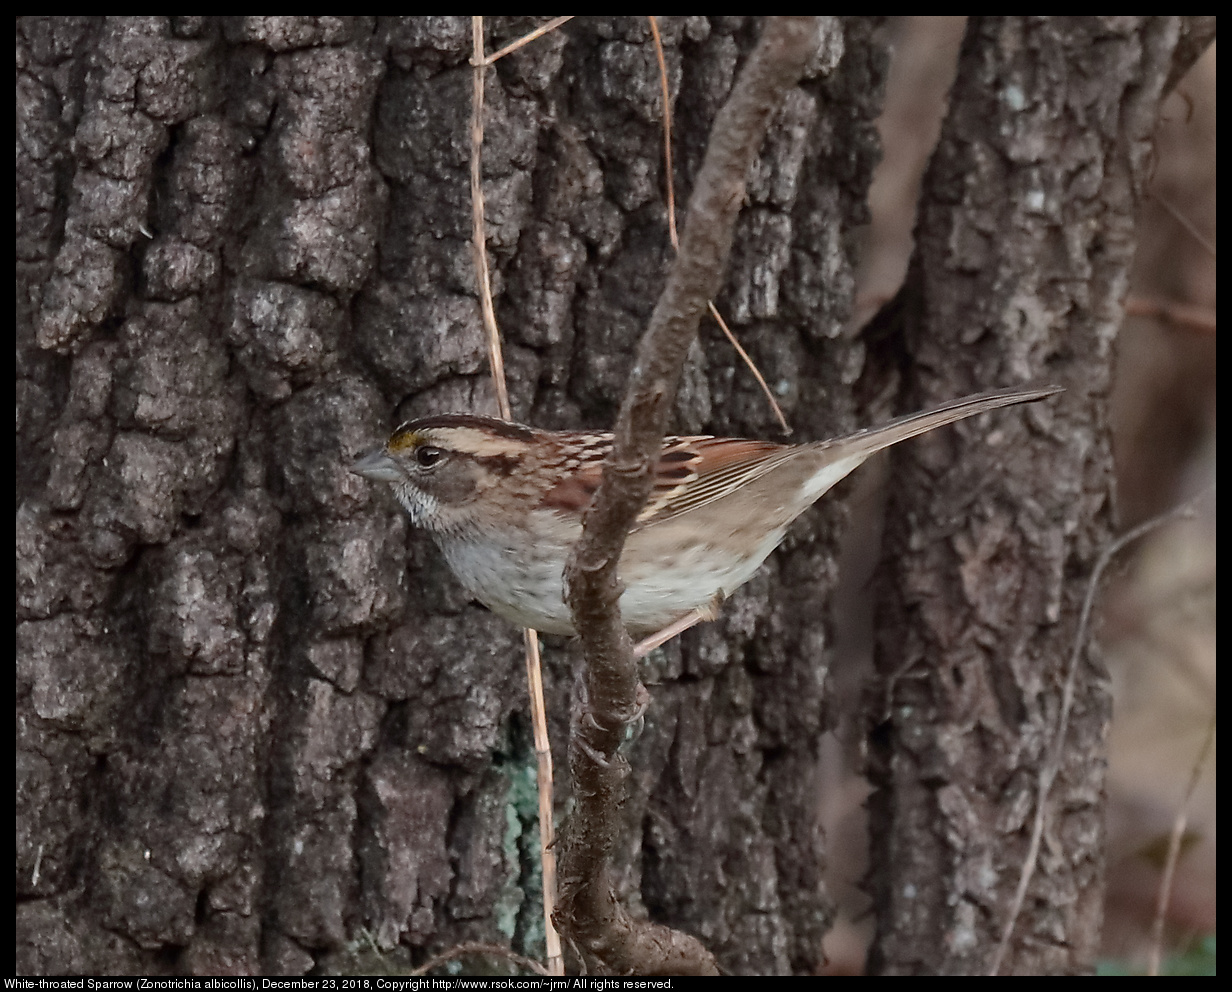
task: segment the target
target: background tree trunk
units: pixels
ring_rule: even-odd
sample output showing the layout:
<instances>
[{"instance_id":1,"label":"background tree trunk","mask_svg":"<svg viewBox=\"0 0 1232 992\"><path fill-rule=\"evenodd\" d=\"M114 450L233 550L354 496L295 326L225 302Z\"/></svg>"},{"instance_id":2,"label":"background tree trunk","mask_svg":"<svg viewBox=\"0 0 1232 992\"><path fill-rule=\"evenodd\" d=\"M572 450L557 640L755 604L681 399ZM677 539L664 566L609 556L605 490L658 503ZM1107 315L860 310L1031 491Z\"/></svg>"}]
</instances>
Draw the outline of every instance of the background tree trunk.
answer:
<instances>
[{"instance_id":1,"label":"background tree trunk","mask_svg":"<svg viewBox=\"0 0 1232 992\"><path fill-rule=\"evenodd\" d=\"M1063 382L1069 390L1058 402L1038 405L996 433L967 423L896 450L877 626L879 682L869 696L872 886L879 925L869 964L886 973L965 974L987 972L1007 921L1027 852L1039 780L1055 735L1080 608L1093 566L1112 534L1113 495L1106 397L1133 253L1135 210L1150 168L1153 131L1161 98L1210 40L1213 25L1172 18L991 18L970 20L940 141L924 179L913 261L898 304L906 334L885 342L883 362L902 365L902 408L912 410L991 381ZM1002 971L1029 974L1065 973L1090 968L1097 950L1103 911L1105 738L1112 712L1105 671L1093 647L1080 661L1058 777L1048 796L1043 844Z\"/></svg>"},{"instance_id":2,"label":"background tree trunk","mask_svg":"<svg viewBox=\"0 0 1232 992\"><path fill-rule=\"evenodd\" d=\"M281 972L374 965L358 948L410 948L415 958L467 938L534 947L540 931L530 753L517 633L467 601L431 547L384 494L346 471L350 460L407 415L491 406L469 245L469 18L29 18L18 21L18 969L24 972ZM697 933L732 971L772 973L815 969L828 916L812 779L829 645L823 617L841 506L810 513L776 561L727 605L724 618L659 655L645 732L633 745L624 894L657 918ZM608 425L668 261L658 71L645 20L582 18L500 62L489 76L484 165L490 241L515 414L545 427ZM823 437L858 425L850 385L861 369L861 345L841 333L852 302L849 232L864 219L885 58L867 20L847 23L842 50L824 50L773 126L753 181L723 306L803 437ZM663 19L676 118L677 196L683 202L714 116L759 28L755 19ZM774 420L751 379L712 328L694 354L678 406L677 429L775 437ZM557 645L547 656L556 742L563 745L571 683L569 651ZM529 18L490 21L489 51L535 26Z\"/></svg>"}]
</instances>

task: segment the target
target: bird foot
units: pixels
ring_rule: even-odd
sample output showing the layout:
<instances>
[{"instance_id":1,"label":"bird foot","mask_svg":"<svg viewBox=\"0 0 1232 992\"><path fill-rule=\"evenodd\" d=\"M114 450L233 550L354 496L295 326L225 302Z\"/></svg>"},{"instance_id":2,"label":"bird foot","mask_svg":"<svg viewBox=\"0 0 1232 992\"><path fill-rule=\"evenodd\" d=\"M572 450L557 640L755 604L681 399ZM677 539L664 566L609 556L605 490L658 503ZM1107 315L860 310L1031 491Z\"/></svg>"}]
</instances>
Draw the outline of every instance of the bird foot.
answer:
<instances>
[{"instance_id":1,"label":"bird foot","mask_svg":"<svg viewBox=\"0 0 1232 992\"><path fill-rule=\"evenodd\" d=\"M719 615L721 606L725 598L723 592L719 591L706 606L693 609L655 633L635 644L633 651L634 658L639 659L699 623L714 621Z\"/></svg>"}]
</instances>

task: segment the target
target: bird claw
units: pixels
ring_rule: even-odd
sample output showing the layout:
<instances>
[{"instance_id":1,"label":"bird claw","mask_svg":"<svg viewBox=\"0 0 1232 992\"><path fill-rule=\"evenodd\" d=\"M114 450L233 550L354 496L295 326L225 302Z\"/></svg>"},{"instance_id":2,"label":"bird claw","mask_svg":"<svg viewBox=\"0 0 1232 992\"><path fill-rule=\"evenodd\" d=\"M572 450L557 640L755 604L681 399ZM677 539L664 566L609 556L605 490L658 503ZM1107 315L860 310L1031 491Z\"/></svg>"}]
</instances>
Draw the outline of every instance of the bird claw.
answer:
<instances>
[{"instance_id":1,"label":"bird claw","mask_svg":"<svg viewBox=\"0 0 1232 992\"><path fill-rule=\"evenodd\" d=\"M598 766L605 770L610 770L614 768L615 764L599 751L586 742L584 738L580 735L575 735L570 745L576 747Z\"/></svg>"}]
</instances>

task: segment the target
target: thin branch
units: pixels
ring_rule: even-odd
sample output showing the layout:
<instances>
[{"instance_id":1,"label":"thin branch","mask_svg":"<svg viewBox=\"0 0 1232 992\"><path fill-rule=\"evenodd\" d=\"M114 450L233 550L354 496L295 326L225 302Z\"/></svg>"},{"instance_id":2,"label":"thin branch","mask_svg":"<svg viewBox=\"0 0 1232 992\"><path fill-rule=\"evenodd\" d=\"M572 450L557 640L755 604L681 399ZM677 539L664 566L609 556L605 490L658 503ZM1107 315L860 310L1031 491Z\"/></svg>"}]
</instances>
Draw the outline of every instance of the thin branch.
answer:
<instances>
[{"instance_id":1,"label":"thin branch","mask_svg":"<svg viewBox=\"0 0 1232 992\"><path fill-rule=\"evenodd\" d=\"M1158 192L1153 192L1152 197L1213 259L1217 258L1217 250L1215 244L1186 215L1167 198Z\"/></svg>"},{"instance_id":2,"label":"thin branch","mask_svg":"<svg viewBox=\"0 0 1232 992\"><path fill-rule=\"evenodd\" d=\"M566 570L566 596L582 643L586 664L586 702L570 739L570 758L576 807L565 824L557 921L563 933L603 968L622 974L718 974L716 960L695 938L657 924L632 919L614 897L611 863L629 766L618 752L627 724L645 707L646 695L638 681L629 638L620 617L617 568L628 530L644 504L685 359L707 301L718 292L725 272L735 220L744 198L747 176L774 113L818 46L818 19L810 17L767 18L761 37L717 117L690 202L681 247L640 344L600 486Z\"/></svg>"},{"instance_id":3,"label":"thin branch","mask_svg":"<svg viewBox=\"0 0 1232 992\"><path fill-rule=\"evenodd\" d=\"M1044 764L1037 779L1037 793L1031 836L1021 869L1019 881L1002 934L989 968L989 975L995 976L1000 972L1037 863L1040 845L1045 824L1047 799L1062 763L1079 662L1087 642L1089 623L1100 581L1104 572L1115 556L1125 547L1166 523L1179 518L1192 516L1197 502L1205 496L1204 491L1189 501L1144 522L1112 541L1099 556L1088 583L1068 664L1057 726Z\"/></svg>"},{"instance_id":4,"label":"thin branch","mask_svg":"<svg viewBox=\"0 0 1232 992\"><path fill-rule=\"evenodd\" d=\"M538 809L545 932L545 945L548 973L552 975L565 975L560 937L552 921L557 885L554 815L553 805L554 773L547 723L538 635L532 628L524 628L525 655L535 751L537 761Z\"/></svg>"},{"instance_id":5,"label":"thin branch","mask_svg":"<svg viewBox=\"0 0 1232 992\"><path fill-rule=\"evenodd\" d=\"M1152 929L1152 942L1146 972L1148 976L1158 976L1162 955L1163 931L1171 896L1173 880L1188 820L1188 809L1213 745L1216 727L1216 713L1212 712L1204 739L1191 770L1189 781L1174 821L1158 893L1156 911Z\"/></svg>"},{"instance_id":6,"label":"thin branch","mask_svg":"<svg viewBox=\"0 0 1232 992\"><path fill-rule=\"evenodd\" d=\"M483 58L481 62L477 62L475 58L472 59L472 65L479 64L489 66L505 56L544 35L554 30L573 18L574 14L554 18L515 41L494 53Z\"/></svg>"},{"instance_id":7,"label":"thin branch","mask_svg":"<svg viewBox=\"0 0 1232 992\"><path fill-rule=\"evenodd\" d=\"M1205 333L1216 333L1217 327L1216 313L1212 310L1198 305L1169 301L1147 299L1142 297L1128 297L1125 306L1125 315L1147 316L1178 327Z\"/></svg>"},{"instance_id":8,"label":"thin branch","mask_svg":"<svg viewBox=\"0 0 1232 992\"><path fill-rule=\"evenodd\" d=\"M656 16L648 16L660 75L662 106L662 118L664 134L664 154L668 221L670 241L675 250L679 251L679 244L676 220L672 142L673 129L669 83L664 52Z\"/></svg>"},{"instance_id":9,"label":"thin branch","mask_svg":"<svg viewBox=\"0 0 1232 992\"><path fill-rule=\"evenodd\" d=\"M780 425L780 429L785 436L790 436L793 432L785 418L781 408L757 366L730 329L713 302L707 303L711 315L753 375L768 401Z\"/></svg>"},{"instance_id":10,"label":"thin branch","mask_svg":"<svg viewBox=\"0 0 1232 992\"><path fill-rule=\"evenodd\" d=\"M540 845L546 954L549 974L564 975L563 958L559 936L552 921L556 896L556 855L554 847L553 798L553 773L543 690L538 638L535 629L524 628L525 656L537 766L537 785L539 800ZM481 182L481 159L483 135L482 118L486 66L491 61L484 58L483 17L472 17L473 47L473 87L471 137L471 178L474 258L488 347L489 363L495 387L500 415L507 420L513 419L505 378L500 335L495 316L486 249L486 231L484 201ZM551 25L545 25L535 37L551 29ZM533 39L529 35L514 47Z\"/></svg>"},{"instance_id":11,"label":"thin branch","mask_svg":"<svg viewBox=\"0 0 1232 992\"><path fill-rule=\"evenodd\" d=\"M665 171L669 236L673 248L678 251L679 245L675 213L674 176L672 149L672 127L670 91L663 48L656 17L649 15L648 20L651 28L660 76L663 112ZM726 323L714 303L710 301L708 305L711 315L740 357L749 369L762 390L779 422L783 435L788 436L793 433L778 403L757 366Z\"/></svg>"},{"instance_id":12,"label":"thin branch","mask_svg":"<svg viewBox=\"0 0 1232 992\"><path fill-rule=\"evenodd\" d=\"M505 378L499 331L495 317L486 249L485 206L482 188L481 156L483 139L484 72L483 16L472 16L473 49L473 72L471 138L471 190L473 227L472 250L478 283L483 320L487 339L489 363L497 395L498 408L503 419L512 419Z\"/></svg>"}]
</instances>

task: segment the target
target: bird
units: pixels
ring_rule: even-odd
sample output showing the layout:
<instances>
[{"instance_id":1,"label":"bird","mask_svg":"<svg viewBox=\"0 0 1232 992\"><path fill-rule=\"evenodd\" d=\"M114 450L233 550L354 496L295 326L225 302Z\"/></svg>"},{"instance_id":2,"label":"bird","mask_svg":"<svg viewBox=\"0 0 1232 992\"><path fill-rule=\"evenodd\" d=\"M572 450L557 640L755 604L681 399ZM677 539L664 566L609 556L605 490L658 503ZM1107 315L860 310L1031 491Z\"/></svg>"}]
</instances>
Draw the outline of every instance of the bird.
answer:
<instances>
[{"instance_id":1,"label":"bird","mask_svg":"<svg viewBox=\"0 0 1232 992\"><path fill-rule=\"evenodd\" d=\"M748 580L783 540L791 523L844 477L878 451L956 421L1007 406L1038 401L1062 391L1059 387L1004 389L972 395L836 439L790 445L758 440L709 436L665 436L648 500L628 534L618 569L623 588L619 603L623 621L630 635L643 638L636 652L640 656L695 623L716 618L720 603ZM449 412L412 420L396 428L386 443L357 460L350 470L367 479L388 484L414 525L429 531L451 570L472 597L509 622L550 634L576 633L564 595L564 569L600 480L614 437L608 432L544 430L485 416Z\"/></svg>"}]
</instances>

